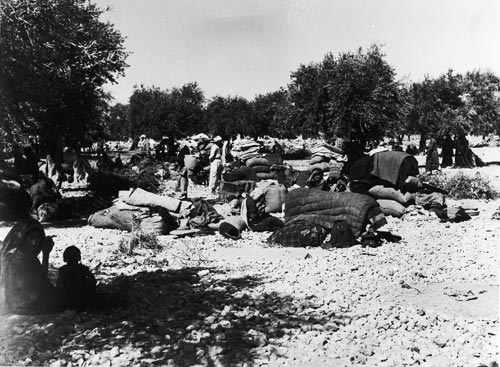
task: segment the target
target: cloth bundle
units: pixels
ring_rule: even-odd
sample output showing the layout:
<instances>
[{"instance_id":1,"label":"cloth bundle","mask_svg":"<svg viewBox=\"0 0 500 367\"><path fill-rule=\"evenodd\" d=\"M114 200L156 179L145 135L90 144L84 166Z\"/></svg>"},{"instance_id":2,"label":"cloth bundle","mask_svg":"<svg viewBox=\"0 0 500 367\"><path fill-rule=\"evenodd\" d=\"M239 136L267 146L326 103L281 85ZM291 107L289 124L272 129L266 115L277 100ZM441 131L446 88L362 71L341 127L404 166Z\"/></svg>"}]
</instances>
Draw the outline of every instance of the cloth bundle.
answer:
<instances>
[{"instance_id":1,"label":"cloth bundle","mask_svg":"<svg viewBox=\"0 0 500 367\"><path fill-rule=\"evenodd\" d=\"M296 185L300 187L305 187L312 173L312 171L308 170L302 171L296 170L292 168L289 168L285 170L286 182L286 186L289 187Z\"/></svg>"},{"instance_id":2,"label":"cloth bundle","mask_svg":"<svg viewBox=\"0 0 500 367\"><path fill-rule=\"evenodd\" d=\"M189 206L191 204L184 201L184 203L177 199L167 196L159 195L151 193L140 188L137 188L130 191L120 191L119 196L125 203L133 206L146 207L154 207L156 206L161 207L169 211L178 213L181 209L181 207Z\"/></svg>"},{"instance_id":3,"label":"cloth bundle","mask_svg":"<svg viewBox=\"0 0 500 367\"><path fill-rule=\"evenodd\" d=\"M190 219L188 221L188 225L192 228L202 228L206 227L210 224L214 224L220 222L224 217L218 213L208 202L202 199L197 199L193 201L193 207L189 214Z\"/></svg>"},{"instance_id":4,"label":"cloth bundle","mask_svg":"<svg viewBox=\"0 0 500 367\"><path fill-rule=\"evenodd\" d=\"M257 181L253 180L239 180L237 181L221 181L219 188L219 200L225 202L229 202L234 199L240 197L242 193L250 193L255 187Z\"/></svg>"},{"instance_id":5,"label":"cloth bundle","mask_svg":"<svg viewBox=\"0 0 500 367\"><path fill-rule=\"evenodd\" d=\"M252 181L256 181L259 179L258 178L255 171L252 167L241 166L241 167L235 169L231 171L223 173L222 177L224 181L231 182L243 180Z\"/></svg>"},{"instance_id":6,"label":"cloth bundle","mask_svg":"<svg viewBox=\"0 0 500 367\"><path fill-rule=\"evenodd\" d=\"M328 172L330 170L330 166L328 162L321 162L319 163L311 164L308 169L312 171L316 169L320 169L324 172Z\"/></svg>"},{"instance_id":7,"label":"cloth bundle","mask_svg":"<svg viewBox=\"0 0 500 367\"><path fill-rule=\"evenodd\" d=\"M371 224L375 230L381 227L387 223L384 215L381 210L379 203L371 197L361 194L346 192L328 192L312 189L301 188L292 190L286 195L285 202L285 225L303 220L315 223L329 230L333 228L334 223L339 220L347 222L351 227L352 232L355 237L359 237L365 230L367 224Z\"/></svg>"},{"instance_id":8,"label":"cloth bundle","mask_svg":"<svg viewBox=\"0 0 500 367\"><path fill-rule=\"evenodd\" d=\"M412 180L412 185L408 185L407 181L409 177L417 177L419 173L417 160L412 156L404 152L392 151L377 152L372 156L365 156L355 161L351 166L349 172L350 187L353 192L365 193L372 187L376 185L382 185L388 187L393 187L405 191L416 191Z\"/></svg>"},{"instance_id":9,"label":"cloth bundle","mask_svg":"<svg viewBox=\"0 0 500 367\"><path fill-rule=\"evenodd\" d=\"M278 213L282 212L282 208L285 201L287 190L285 186L277 184L273 181L259 181L254 190L249 194L257 203L259 209L266 213Z\"/></svg>"},{"instance_id":10,"label":"cloth bundle","mask_svg":"<svg viewBox=\"0 0 500 367\"><path fill-rule=\"evenodd\" d=\"M390 187L386 187L381 185L376 185L368 190L367 194L376 199L385 215L399 218L403 216L407 207L410 205L415 203L415 199L418 194L407 192L403 194L401 190Z\"/></svg>"},{"instance_id":11,"label":"cloth bundle","mask_svg":"<svg viewBox=\"0 0 500 367\"><path fill-rule=\"evenodd\" d=\"M255 158L259 156L260 145L256 142L252 140L246 139L241 139L233 142L233 146L231 152L233 156L238 158L242 161L245 162L251 158Z\"/></svg>"},{"instance_id":12,"label":"cloth bundle","mask_svg":"<svg viewBox=\"0 0 500 367\"><path fill-rule=\"evenodd\" d=\"M321 245L326 238L327 232L325 228L312 222L306 221L298 221L294 223L289 224L275 230L272 235L268 238L268 242L279 244L286 247L307 247L305 246L317 247Z\"/></svg>"},{"instance_id":13,"label":"cloth bundle","mask_svg":"<svg viewBox=\"0 0 500 367\"><path fill-rule=\"evenodd\" d=\"M315 147L311 150L312 155L311 156L311 164L325 162L329 162L330 160L334 160L341 161L342 159L343 151L337 147L331 146L327 144L322 144Z\"/></svg>"},{"instance_id":14,"label":"cloth bundle","mask_svg":"<svg viewBox=\"0 0 500 367\"><path fill-rule=\"evenodd\" d=\"M185 215L192 209L193 205L191 202L179 200L171 197L154 194L138 188L128 191L119 191L119 199L114 200L114 205L109 208L102 210L91 215L88 220L89 225L100 228L104 228L119 229L129 231L140 229L157 234L166 234L170 231L176 229L178 225L176 221L169 212Z\"/></svg>"},{"instance_id":15,"label":"cloth bundle","mask_svg":"<svg viewBox=\"0 0 500 367\"><path fill-rule=\"evenodd\" d=\"M88 224L97 228L103 228L123 230L130 232L140 229L146 232L161 235L165 234L176 228L168 228L164 220L159 214L152 212L148 209L133 208L135 209L124 208L120 209L116 204L106 209L97 212L91 215L88 220Z\"/></svg>"},{"instance_id":16,"label":"cloth bundle","mask_svg":"<svg viewBox=\"0 0 500 367\"><path fill-rule=\"evenodd\" d=\"M54 183L51 179L41 179L29 188L29 193L32 203L32 209L36 212L40 222L46 222L61 219L62 215L62 197L59 192Z\"/></svg>"}]
</instances>

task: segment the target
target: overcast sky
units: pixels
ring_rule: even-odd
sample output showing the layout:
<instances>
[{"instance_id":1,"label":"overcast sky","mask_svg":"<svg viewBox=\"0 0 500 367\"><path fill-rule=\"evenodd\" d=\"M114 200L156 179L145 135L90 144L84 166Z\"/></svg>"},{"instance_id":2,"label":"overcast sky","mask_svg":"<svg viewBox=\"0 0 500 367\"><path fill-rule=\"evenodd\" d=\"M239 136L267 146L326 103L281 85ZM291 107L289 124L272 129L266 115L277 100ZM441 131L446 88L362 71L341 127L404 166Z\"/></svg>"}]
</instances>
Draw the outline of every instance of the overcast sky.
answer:
<instances>
[{"instance_id":1,"label":"overcast sky","mask_svg":"<svg viewBox=\"0 0 500 367\"><path fill-rule=\"evenodd\" d=\"M414 81L422 80L426 74L436 78L450 68L460 73L476 69L491 70L500 76L500 0L256 0L96 0L101 7L110 6L111 10L104 16L126 37L125 46L130 53L125 76L120 78L117 84L106 86L117 102L127 103L135 85L155 86L165 89L196 81L209 99L214 96L241 96L251 100L256 95L274 91L290 83L290 73L303 64L321 61L327 52L336 54L368 47L373 43L380 44L388 62L394 67L399 78Z\"/></svg>"}]
</instances>

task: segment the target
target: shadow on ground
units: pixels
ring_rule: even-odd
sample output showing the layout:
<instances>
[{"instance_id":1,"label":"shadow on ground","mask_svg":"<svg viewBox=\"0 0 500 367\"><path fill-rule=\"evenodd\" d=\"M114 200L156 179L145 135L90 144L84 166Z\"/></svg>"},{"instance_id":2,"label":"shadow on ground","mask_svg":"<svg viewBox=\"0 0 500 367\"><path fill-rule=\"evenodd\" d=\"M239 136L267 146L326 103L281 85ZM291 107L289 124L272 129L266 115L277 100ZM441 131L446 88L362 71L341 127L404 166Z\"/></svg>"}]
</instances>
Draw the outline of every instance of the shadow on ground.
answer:
<instances>
[{"instance_id":1,"label":"shadow on ground","mask_svg":"<svg viewBox=\"0 0 500 367\"><path fill-rule=\"evenodd\" d=\"M212 269L192 268L178 270L144 272L128 277L117 279L106 286L106 290L127 289L129 304L128 308L82 313L67 312L60 315L50 315L35 317L10 317L2 323L0 331L7 329L10 334L8 349L12 355L7 355L1 363L7 363L25 359L28 355L33 364L44 364L56 359L76 362L81 358L87 365L103 365L112 361L112 365L167 365L186 366L195 364L232 366L246 364L250 365L259 358L265 347L266 353L279 355L279 345L297 330L311 330L319 325L325 330L335 329L349 321L349 316L340 314L318 315L314 299L300 300L272 293L256 294L255 289L264 279L248 276L227 279L227 274Z\"/></svg>"}]
</instances>

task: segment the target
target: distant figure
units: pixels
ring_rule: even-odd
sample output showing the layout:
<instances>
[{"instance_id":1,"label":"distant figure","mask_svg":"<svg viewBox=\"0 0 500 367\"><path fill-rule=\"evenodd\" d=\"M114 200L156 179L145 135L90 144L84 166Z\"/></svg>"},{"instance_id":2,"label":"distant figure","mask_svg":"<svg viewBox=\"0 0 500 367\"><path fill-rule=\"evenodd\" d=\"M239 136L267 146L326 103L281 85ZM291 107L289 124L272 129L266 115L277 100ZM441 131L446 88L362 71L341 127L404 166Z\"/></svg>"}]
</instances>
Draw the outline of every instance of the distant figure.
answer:
<instances>
[{"instance_id":1,"label":"distant figure","mask_svg":"<svg viewBox=\"0 0 500 367\"><path fill-rule=\"evenodd\" d=\"M173 136L169 136L167 140L166 149L166 160L169 162L174 162L176 159L177 155L177 151L179 147L179 144L178 144Z\"/></svg>"},{"instance_id":2,"label":"distant figure","mask_svg":"<svg viewBox=\"0 0 500 367\"><path fill-rule=\"evenodd\" d=\"M150 154L150 144L149 140L145 134L142 134L140 137L139 144L138 142L138 147L143 151L149 156Z\"/></svg>"},{"instance_id":3,"label":"distant figure","mask_svg":"<svg viewBox=\"0 0 500 367\"><path fill-rule=\"evenodd\" d=\"M214 143L210 151L209 159L210 163L209 189L212 194L217 194L217 183L220 181L222 172L222 152L221 148L222 144L222 139L223 138L219 137L214 138Z\"/></svg>"},{"instance_id":4,"label":"distant figure","mask_svg":"<svg viewBox=\"0 0 500 367\"><path fill-rule=\"evenodd\" d=\"M282 159L284 158L285 152L283 146L276 140L274 140L273 147L272 146L272 151L274 154L278 154L278 156Z\"/></svg>"},{"instance_id":5,"label":"distant figure","mask_svg":"<svg viewBox=\"0 0 500 367\"><path fill-rule=\"evenodd\" d=\"M222 147L222 163L223 167L225 167L235 159L232 157L231 150L232 144L230 140L225 138Z\"/></svg>"},{"instance_id":6,"label":"distant figure","mask_svg":"<svg viewBox=\"0 0 500 367\"><path fill-rule=\"evenodd\" d=\"M75 246L70 246L63 252L63 259L66 264L59 269L59 274L56 287L61 290L66 300L66 304L68 309L82 310L91 307L95 301L96 291L96 280L94 276L88 268L80 263L81 259L81 251Z\"/></svg>"},{"instance_id":7,"label":"distant figure","mask_svg":"<svg viewBox=\"0 0 500 367\"><path fill-rule=\"evenodd\" d=\"M429 140L426 152L426 172L430 172L431 173L435 170L439 170L439 156L437 142L435 138L431 136Z\"/></svg>"},{"instance_id":8,"label":"distant figure","mask_svg":"<svg viewBox=\"0 0 500 367\"><path fill-rule=\"evenodd\" d=\"M452 139L449 134L446 134L446 135L443 141L442 148L442 161L441 166L444 167L452 166L453 164L453 155L454 143Z\"/></svg>"},{"instance_id":9,"label":"distant figure","mask_svg":"<svg viewBox=\"0 0 500 367\"><path fill-rule=\"evenodd\" d=\"M164 135L158 144L155 148L155 158L158 160L165 160L167 157L167 139L169 139L165 136Z\"/></svg>"},{"instance_id":10,"label":"distant figure","mask_svg":"<svg viewBox=\"0 0 500 367\"><path fill-rule=\"evenodd\" d=\"M407 153L414 156L415 155L418 153L418 149L415 144L409 144L406 149L406 153Z\"/></svg>"},{"instance_id":11,"label":"distant figure","mask_svg":"<svg viewBox=\"0 0 500 367\"><path fill-rule=\"evenodd\" d=\"M24 155L26 164L26 173L30 174L36 177L38 174L39 169L38 166L38 159L37 154L34 150L31 145L23 147L23 151Z\"/></svg>"},{"instance_id":12,"label":"distant figure","mask_svg":"<svg viewBox=\"0 0 500 367\"><path fill-rule=\"evenodd\" d=\"M137 138L133 139L133 140L129 150L131 151L134 150L138 149L140 140L140 138Z\"/></svg>"},{"instance_id":13,"label":"distant figure","mask_svg":"<svg viewBox=\"0 0 500 367\"><path fill-rule=\"evenodd\" d=\"M184 159L186 155L190 155L191 153L189 146L186 144L184 144L179 150L177 154L177 162L179 169L183 168L185 166Z\"/></svg>"}]
</instances>

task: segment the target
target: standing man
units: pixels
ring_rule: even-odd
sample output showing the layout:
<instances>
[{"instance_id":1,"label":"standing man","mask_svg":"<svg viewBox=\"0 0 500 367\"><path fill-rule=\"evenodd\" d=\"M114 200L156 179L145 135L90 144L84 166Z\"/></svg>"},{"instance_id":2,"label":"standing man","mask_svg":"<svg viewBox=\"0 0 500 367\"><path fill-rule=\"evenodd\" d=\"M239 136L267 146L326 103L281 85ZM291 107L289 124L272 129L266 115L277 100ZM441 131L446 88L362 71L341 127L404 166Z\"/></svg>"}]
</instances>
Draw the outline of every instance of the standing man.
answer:
<instances>
[{"instance_id":1,"label":"standing man","mask_svg":"<svg viewBox=\"0 0 500 367\"><path fill-rule=\"evenodd\" d=\"M210 165L209 189L212 194L217 194L217 185L221 178L222 169L222 165L221 161L222 153L221 149L222 141L222 137L218 136L214 138L214 144L211 149L209 157Z\"/></svg>"}]
</instances>

